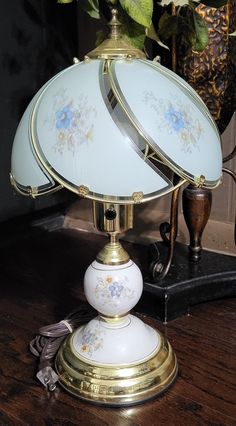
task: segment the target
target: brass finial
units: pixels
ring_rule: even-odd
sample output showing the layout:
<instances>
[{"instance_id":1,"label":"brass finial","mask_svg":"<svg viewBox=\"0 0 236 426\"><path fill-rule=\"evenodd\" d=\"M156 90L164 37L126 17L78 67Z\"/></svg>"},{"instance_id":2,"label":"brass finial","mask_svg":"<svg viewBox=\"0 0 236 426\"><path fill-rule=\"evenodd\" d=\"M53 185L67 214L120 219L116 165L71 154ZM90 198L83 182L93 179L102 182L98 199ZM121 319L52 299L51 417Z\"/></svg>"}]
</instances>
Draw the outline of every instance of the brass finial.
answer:
<instances>
[{"instance_id":1,"label":"brass finial","mask_svg":"<svg viewBox=\"0 0 236 426\"><path fill-rule=\"evenodd\" d=\"M112 16L111 20L108 24L110 28L110 32L109 37L110 39L117 40L120 38L121 38L121 27L122 25L118 18L118 13L117 9L112 9L111 12Z\"/></svg>"},{"instance_id":2,"label":"brass finial","mask_svg":"<svg viewBox=\"0 0 236 426\"><path fill-rule=\"evenodd\" d=\"M122 37L122 33L121 29L122 25L118 18L118 13L117 9L112 9L111 12L112 16L111 20L108 24L110 28L110 33L107 39L102 42L97 48L88 53L85 57L86 60L91 59L123 59L127 58L132 59L145 59L146 57L144 53L140 50L136 48L128 42Z\"/></svg>"}]
</instances>

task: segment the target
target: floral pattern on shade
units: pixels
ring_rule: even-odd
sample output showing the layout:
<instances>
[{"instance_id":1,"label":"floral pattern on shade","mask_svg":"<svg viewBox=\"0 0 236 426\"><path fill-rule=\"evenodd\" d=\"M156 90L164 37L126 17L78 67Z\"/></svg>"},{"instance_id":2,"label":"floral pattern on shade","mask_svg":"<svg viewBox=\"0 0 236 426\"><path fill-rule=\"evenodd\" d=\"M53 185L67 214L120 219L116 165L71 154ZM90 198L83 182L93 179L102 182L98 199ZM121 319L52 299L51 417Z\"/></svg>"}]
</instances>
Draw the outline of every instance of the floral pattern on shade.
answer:
<instances>
[{"instance_id":1,"label":"floral pattern on shade","mask_svg":"<svg viewBox=\"0 0 236 426\"><path fill-rule=\"evenodd\" d=\"M66 89L62 89L54 95L53 106L53 110L51 116L46 119L49 125L50 129L55 131L56 135L56 143L53 148L59 153L62 154L65 148L75 154L77 146L89 142L93 140L94 125L94 121L97 115L96 109L92 106L88 104L88 100L86 96L82 95L76 99L72 98L67 94Z\"/></svg>"},{"instance_id":2,"label":"floral pattern on shade","mask_svg":"<svg viewBox=\"0 0 236 426\"><path fill-rule=\"evenodd\" d=\"M103 347L103 339L102 334L104 334L104 331L99 327L99 323L94 327L90 327L89 325L84 328L81 338L80 345L80 352L85 355L92 357L94 351L95 351Z\"/></svg>"},{"instance_id":3,"label":"floral pattern on shade","mask_svg":"<svg viewBox=\"0 0 236 426\"><path fill-rule=\"evenodd\" d=\"M127 276L117 278L109 275L104 278L102 277L97 277L97 284L95 288L95 292L96 296L102 304L106 304L111 305L115 307L119 306L121 301L127 299L132 299L134 295L134 290L130 289L128 284L129 284Z\"/></svg>"},{"instance_id":4,"label":"floral pattern on shade","mask_svg":"<svg viewBox=\"0 0 236 426\"><path fill-rule=\"evenodd\" d=\"M156 97L152 92L145 92L143 102L150 108L156 112L157 118L157 128L161 131L165 128L169 134L175 134L180 142L181 144L181 150L186 153L192 154L194 149L199 149L199 140L203 132L203 129L190 104L183 104L175 95L175 99L173 102L170 96L165 99Z\"/></svg>"},{"instance_id":5,"label":"floral pattern on shade","mask_svg":"<svg viewBox=\"0 0 236 426\"><path fill-rule=\"evenodd\" d=\"M70 105L66 105L60 110L56 111L56 128L59 130L63 129L67 129L70 127L72 118L73 118L73 113L71 109ZM80 113L78 116L79 119L80 115Z\"/></svg>"}]
</instances>

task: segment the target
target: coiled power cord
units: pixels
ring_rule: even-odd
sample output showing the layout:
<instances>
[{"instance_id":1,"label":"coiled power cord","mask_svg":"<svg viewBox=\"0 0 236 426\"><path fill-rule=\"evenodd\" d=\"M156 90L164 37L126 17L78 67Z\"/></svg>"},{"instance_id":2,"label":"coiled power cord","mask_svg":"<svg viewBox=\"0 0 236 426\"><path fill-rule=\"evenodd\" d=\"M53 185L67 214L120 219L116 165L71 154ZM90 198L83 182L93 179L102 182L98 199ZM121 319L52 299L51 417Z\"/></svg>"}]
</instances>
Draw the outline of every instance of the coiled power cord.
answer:
<instances>
[{"instance_id":1,"label":"coiled power cord","mask_svg":"<svg viewBox=\"0 0 236 426\"><path fill-rule=\"evenodd\" d=\"M30 350L33 355L39 358L39 362L38 371L36 375L38 379L48 390L53 391L57 388L56 384L58 380L58 376L53 367L55 356L62 343L68 335L81 325L89 321L96 316L96 312L89 304L84 304L77 310L68 315L66 318L57 323L46 326L40 328L38 333L29 345Z\"/></svg>"}]
</instances>

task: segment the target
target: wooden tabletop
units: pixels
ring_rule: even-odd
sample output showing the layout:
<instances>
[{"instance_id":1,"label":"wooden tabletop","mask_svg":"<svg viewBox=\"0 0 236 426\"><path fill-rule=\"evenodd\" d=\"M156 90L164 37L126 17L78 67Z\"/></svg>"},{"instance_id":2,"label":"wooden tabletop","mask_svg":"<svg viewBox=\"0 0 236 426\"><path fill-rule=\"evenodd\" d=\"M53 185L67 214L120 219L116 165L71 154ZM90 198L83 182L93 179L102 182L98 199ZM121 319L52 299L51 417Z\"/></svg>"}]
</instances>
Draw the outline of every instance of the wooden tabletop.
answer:
<instances>
[{"instance_id":1,"label":"wooden tabletop","mask_svg":"<svg viewBox=\"0 0 236 426\"><path fill-rule=\"evenodd\" d=\"M83 275L85 270L103 244L105 238L84 232L63 229L55 232L39 232L35 230L21 239L10 238L10 242L1 247L0 260L1 289L0 308L0 425L70 426L74 425L89 426L155 426L164 425L173 426L236 425L236 299L219 300L195 306L189 316L179 318L164 325L153 318L143 315L143 319L166 335L177 355L179 366L179 375L177 380L167 392L155 399L138 406L117 408L99 407L79 400L59 388L54 392L50 393L36 380L37 360L29 351L29 341L37 334L39 327L59 321L84 301L83 288ZM137 262L142 264L144 257L139 248L129 248Z\"/></svg>"}]
</instances>

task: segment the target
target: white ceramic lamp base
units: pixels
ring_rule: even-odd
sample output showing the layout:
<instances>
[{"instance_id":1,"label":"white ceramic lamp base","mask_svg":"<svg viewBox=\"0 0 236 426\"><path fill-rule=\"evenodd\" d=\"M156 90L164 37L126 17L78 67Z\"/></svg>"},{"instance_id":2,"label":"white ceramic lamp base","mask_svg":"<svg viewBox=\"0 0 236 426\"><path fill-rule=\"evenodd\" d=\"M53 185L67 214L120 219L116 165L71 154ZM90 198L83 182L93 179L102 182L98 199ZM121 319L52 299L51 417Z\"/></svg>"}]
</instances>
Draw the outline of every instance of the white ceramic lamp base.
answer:
<instances>
[{"instance_id":1,"label":"white ceramic lamp base","mask_svg":"<svg viewBox=\"0 0 236 426\"><path fill-rule=\"evenodd\" d=\"M166 339L156 330L144 323L138 318L128 313L135 305L141 296L143 283L140 269L131 261L117 266L103 265L96 261L86 270L84 285L86 296L89 302L100 314L86 325L80 327L68 338L60 349L56 359L56 366L61 385L74 395L94 403L116 406L137 404L151 398L165 390L173 381L177 374L177 363L175 355Z\"/></svg>"}]
</instances>

